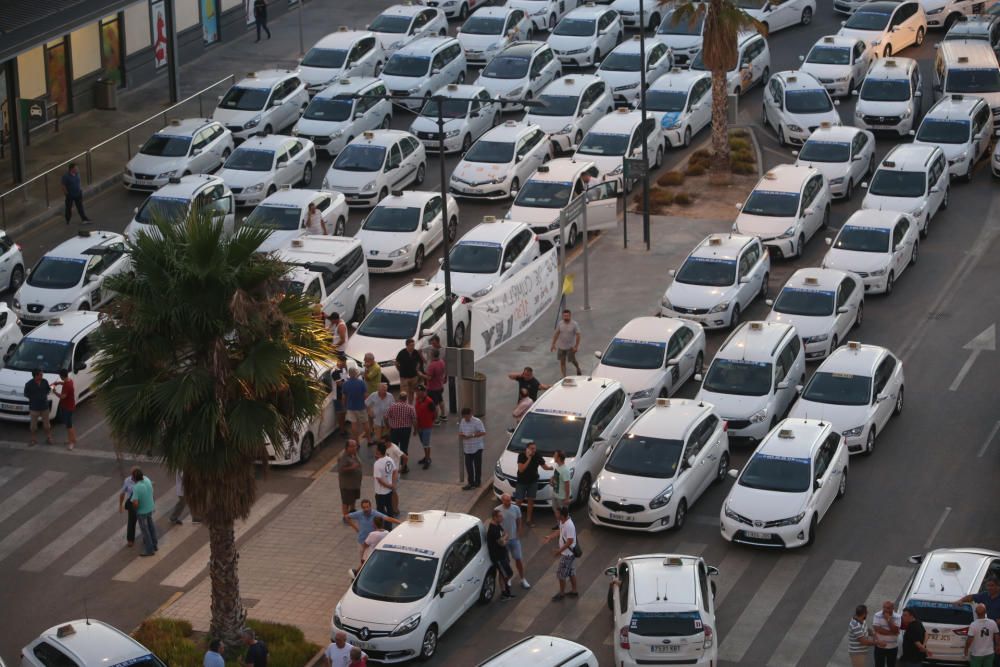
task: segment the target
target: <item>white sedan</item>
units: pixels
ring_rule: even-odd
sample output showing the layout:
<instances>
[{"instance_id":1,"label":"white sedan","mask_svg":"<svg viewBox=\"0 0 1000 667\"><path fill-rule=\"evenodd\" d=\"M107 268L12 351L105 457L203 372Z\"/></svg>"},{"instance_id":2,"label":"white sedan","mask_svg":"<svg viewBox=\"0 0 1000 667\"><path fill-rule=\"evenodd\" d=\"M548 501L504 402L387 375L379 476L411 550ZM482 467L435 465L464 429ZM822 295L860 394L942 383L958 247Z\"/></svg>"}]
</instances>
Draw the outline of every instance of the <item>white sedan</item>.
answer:
<instances>
[{"instance_id":1,"label":"white sedan","mask_svg":"<svg viewBox=\"0 0 1000 667\"><path fill-rule=\"evenodd\" d=\"M345 198L342 193L313 190L284 188L269 196L257 206L243 220L243 226L263 228L270 230L270 234L258 249L262 252L268 252L287 246L291 240L311 232L307 228L310 203L314 204L326 226L326 233L330 235L344 236L346 223L349 213Z\"/></svg>"},{"instance_id":2,"label":"white sedan","mask_svg":"<svg viewBox=\"0 0 1000 667\"><path fill-rule=\"evenodd\" d=\"M918 225L910 215L892 211L863 209L856 212L846 221L833 241L828 238L827 243L833 245L822 261L823 268L833 268L852 272L863 279L865 292L891 294L895 282L907 267L916 263L918 255Z\"/></svg>"},{"instance_id":3,"label":"white sedan","mask_svg":"<svg viewBox=\"0 0 1000 667\"><path fill-rule=\"evenodd\" d=\"M362 223L360 229L354 236L362 242L370 273L402 272L411 269L418 272L422 269L426 255L430 253L444 241L442 199L439 193L418 191L395 192L375 205ZM459 208L453 197L447 199L447 208L449 241L454 241L457 231Z\"/></svg>"},{"instance_id":4,"label":"white sedan","mask_svg":"<svg viewBox=\"0 0 1000 667\"><path fill-rule=\"evenodd\" d=\"M452 172L449 184L449 191L456 196L472 199L502 199L512 197L540 166L551 158L551 149L547 136L538 125L508 121L484 134L462 157Z\"/></svg>"},{"instance_id":5,"label":"white sedan","mask_svg":"<svg viewBox=\"0 0 1000 667\"><path fill-rule=\"evenodd\" d=\"M853 127L821 125L817 130L813 132L799 151L793 153L797 158L795 165L811 167L822 173L826 180L831 196L840 197L850 200L856 187L860 186L875 170L875 139L871 132Z\"/></svg>"},{"instance_id":6,"label":"white sedan","mask_svg":"<svg viewBox=\"0 0 1000 667\"><path fill-rule=\"evenodd\" d=\"M767 300L772 309L765 320L769 322L783 322L793 325L801 338L807 360L821 359L832 353L854 327L859 326L863 318L863 301L864 291L862 278L840 270L828 269L804 268L797 271L792 275L774 300Z\"/></svg>"},{"instance_id":7,"label":"white sedan","mask_svg":"<svg viewBox=\"0 0 1000 667\"><path fill-rule=\"evenodd\" d=\"M316 162L316 151L312 141L301 138L278 135L270 135L249 138L235 150L217 174L232 192L237 205L252 206L259 203L282 187L295 185L300 183L308 187L312 180L313 167Z\"/></svg>"}]
</instances>

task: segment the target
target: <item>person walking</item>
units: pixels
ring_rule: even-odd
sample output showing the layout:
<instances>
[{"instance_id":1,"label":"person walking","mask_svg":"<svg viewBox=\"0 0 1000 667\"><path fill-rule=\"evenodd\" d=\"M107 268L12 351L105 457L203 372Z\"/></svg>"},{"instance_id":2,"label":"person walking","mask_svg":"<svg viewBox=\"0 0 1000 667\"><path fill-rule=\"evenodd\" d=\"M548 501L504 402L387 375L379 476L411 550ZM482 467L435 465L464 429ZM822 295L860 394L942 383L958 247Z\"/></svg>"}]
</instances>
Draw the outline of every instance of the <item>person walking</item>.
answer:
<instances>
[{"instance_id":1,"label":"person walking","mask_svg":"<svg viewBox=\"0 0 1000 667\"><path fill-rule=\"evenodd\" d=\"M382 382L382 371L381 367L376 361L373 353L369 352L364 355L363 362L364 369L363 374L363 380L365 381L367 393L370 395L377 392Z\"/></svg>"},{"instance_id":2,"label":"person walking","mask_svg":"<svg viewBox=\"0 0 1000 667\"><path fill-rule=\"evenodd\" d=\"M414 400L414 408L416 415L416 431L423 448L423 458L417 462L422 466L424 470L428 469L432 462L431 455L431 438L435 421L436 407L433 400L427 394L426 388L422 385L418 385L416 398Z\"/></svg>"},{"instance_id":3,"label":"person walking","mask_svg":"<svg viewBox=\"0 0 1000 667\"><path fill-rule=\"evenodd\" d=\"M416 432L417 415L413 406L408 403L408 396L404 391L400 391L396 401L385 412L385 424L389 428L391 440L400 446L403 452L408 454L408 449L411 433Z\"/></svg>"},{"instance_id":4,"label":"person walking","mask_svg":"<svg viewBox=\"0 0 1000 667\"><path fill-rule=\"evenodd\" d=\"M268 41L271 37L271 33L267 25L267 21L268 17L266 0L254 0L253 9L253 13L255 22L257 37L255 41L259 42L261 38L261 30L266 32Z\"/></svg>"},{"instance_id":5,"label":"person walking","mask_svg":"<svg viewBox=\"0 0 1000 667\"><path fill-rule=\"evenodd\" d=\"M568 507L562 507L559 516L559 528L543 539L545 544L558 538L558 546L554 549L553 554L558 559L557 579L560 591L552 597L552 601L561 601L565 596L578 597L575 561L578 553L582 553L579 549L577 542L577 535L575 525L569 515ZM568 593L565 589L567 579L570 583L571 589Z\"/></svg>"},{"instance_id":6,"label":"person walking","mask_svg":"<svg viewBox=\"0 0 1000 667\"><path fill-rule=\"evenodd\" d=\"M405 347L398 352L395 361L399 376L400 393L405 392L411 402L414 398L416 389L420 379L424 374L425 361L420 351L416 349L415 341L411 338L406 340Z\"/></svg>"},{"instance_id":7,"label":"person walking","mask_svg":"<svg viewBox=\"0 0 1000 667\"><path fill-rule=\"evenodd\" d=\"M388 391L388 385L380 382L375 392L370 392L365 400L365 405L368 415L370 432L373 439L377 441L391 436L390 431L386 424L386 415L389 409L393 404L393 398ZM412 427L406 427L407 440Z\"/></svg>"},{"instance_id":8,"label":"person walking","mask_svg":"<svg viewBox=\"0 0 1000 667\"><path fill-rule=\"evenodd\" d=\"M385 444L380 442L376 446L375 455L376 459L373 468L375 502L377 510L385 515L390 517L394 516L392 504L392 493L396 489L398 477L396 469L392 461L387 455Z\"/></svg>"},{"instance_id":9,"label":"person walking","mask_svg":"<svg viewBox=\"0 0 1000 667\"><path fill-rule=\"evenodd\" d=\"M322 214L313 202L309 202L306 218L306 233L310 235L328 235L327 226Z\"/></svg>"},{"instance_id":10,"label":"person walking","mask_svg":"<svg viewBox=\"0 0 1000 667\"><path fill-rule=\"evenodd\" d=\"M561 507L569 507L571 503L571 475L570 470L565 461L565 455L561 450L557 450L553 456L553 475L550 482L552 486L552 499L551 504L557 520L558 520ZM558 523L554 528L558 529Z\"/></svg>"},{"instance_id":11,"label":"person walking","mask_svg":"<svg viewBox=\"0 0 1000 667\"><path fill-rule=\"evenodd\" d=\"M364 543L361 559L362 566L367 559L368 559L375 548L388 534L389 531L385 529L385 521L380 517L373 518L373 529L366 537Z\"/></svg>"},{"instance_id":12,"label":"person walking","mask_svg":"<svg viewBox=\"0 0 1000 667\"><path fill-rule=\"evenodd\" d=\"M347 370L349 378L343 383L342 390L346 412L346 421L350 423L350 437L356 440L360 443L366 440L368 435L368 415L365 404L366 394L366 386L363 380L359 378L360 372L357 367L352 367ZM369 445L373 444L369 439Z\"/></svg>"},{"instance_id":13,"label":"person walking","mask_svg":"<svg viewBox=\"0 0 1000 667\"><path fill-rule=\"evenodd\" d=\"M69 450L74 450L77 440L76 434L73 422L73 416L75 412L76 396L74 383L67 369L60 369L59 373L60 379L52 384L52 391L59 399L57 411L57 416L67 429L67 445Z\"/></svg>"},{"instance_id":14,"label":"person walking","mask_svg":"<svg viewBox=\"0 0 1000 667\"><path fill-rule=\"evenodd\" d=\"M579 348L581 340L581 330L576 321L572 319L572 315L570 309L564 309L561 319L557 324L552 338L551 351L556 351L562 377L566 377L566 365L568 360L574 365L577 375L583 375L576 358L576 354Z\"/></svg>"},{"instance_id":15,"label":"person walking","mask_svg":"<svg viewBox=\"0 0 1000 667\"><path fill-rule=\"evenodd\" d=\"M342 319L339 312L332 312L327 318L327 327L331 334L331 343L334 349L338 351L343 349L347 342L349 337L348 329L346 324Z\"/></svg>"},{"instance_id":16,"label":"person walking","mask_svg":"<svg viewBox=\"0 0 1000 667\"><path fill-rule=\"evenodd\" d=\"M137 468L133 467L124 479L122 487L119 494L119 513L127 511L126 539L128 548L134 546L137 517L136 509L132 500L132 496L135 483L133 476Z\"/></svg>"},{"instance_id":17,"label":"person walking","mask_svg":"<svg viewBox=\"0 0 1000 667\"><path fill-rule=\"evenodd\" d=\"M508 557L507 544L509 539L503 528L503 513L498 509L493 509L490 523L487 527L487 546L490 559L496 571L496 575L500 582L502 590L501 600L506 601L516 597L511 593L510 581L513 575Z\"/></svg>"},{"instance_id":18,"label":"person walking","mask_svg":"<svg viewBox=\"0 0 1000 667\"><path fill-rule=\"evenodd\" d=\"M866 623L867 613L867 605L857 605L854 615L849 622L848 635L848 652L852 667L866 667L869 647L876 646L882 646L882 642L876 637Z\"/></svg>"},{"instance_id":19,"label":"person walking","mask_svg":"<svg viewBox=\"0 0 1000 667\"><path fill-rule=\"evenodd\" d=\"M45 431L47 444L52 444L51 433L49 395L52 389L40 369L33 369L32 378L24 385L23 394L28 400L30 427L30 440L29 447L37 444L36 436L38 424L40 421Z\"/></svg>"},{"instance_id":20,"label":"person walking","mask_svg":"<svg viewBox=\"0 0 1000 667\"><path fill-rule=\"evenodd\" d=\"M61 178L61 186L64 196L64 215L66 224L70 224L72 209L74 204L80 216L82 224L90 224L91 220L87 216L84 210L83 201L83 195L81 179L77 165L71 162L68 166L66 171Z\"/></svg>"},{"instance_id":21,"label":"person walking","mask_svg":"<svg viewBox=\"0 0 1000 667\"><path fill-rule=\"evenodd\" d=\"M895 667L897 658L899 638L901 631L901 615L894 611L894 602L887 600L883 602L881 610L875 613L872 620L872 627L875 637L881 641L882 645L874 647L874 661L875 667Z\"/></svg>"},{"instance_id":22,"label":"person walking","mask_svg":"<svg viewBox=\"0 0 1000 667\"><path fill-rule=\"evenodd\" d=\"M362 563L366 547L365 541L369 534L375 529L374 522L374 518L380 518L385 522L399 524L399 521L373 508L370 500L365 499L360 502L361 510L352 512L348 516L348 525L357 532L357 540L360 548L359 557Z\"/></svg>"},{"instance_id":23,"label":"person walking","mask_svg":"<svg viewBox=\"0 0 1000 667\"><path fill-rule=\"evenodd\" d=\"M512 502L511 495L506 493L501 495L501 504L493 508L500 511L503 517L503 526L507 541L506 546L509 556L514 562L523 589L530 589L532 585L525 579L523 561L522 548L520 537L522 530L522 514L520 508Z\"/></svg>"},{"instance_id":24,"label":"person walking","mask_svg":"<svg viewBox=\"0 0 1000 667\"><path fill-rule=\"evenodd\" d=\"M400 448L387 437L380 441L386 446L386 454L392 462L394 467L394 479L396 485L392 493L392 507L394 516L398 516L399 510L399 486L400 476L404 471L408 471L408 455L403 452Z\"/></svg>"},{"instance_id":25,"label":"person walking","mask_svg":"<svg viewBox=\"0 0 1000 667\"><path fill-rule=\"evenodd\" d=\"M931 652L927 650L925 645L926 637L926 631L910 606L903 609L901 617L902 625L905 629L902 638L902 650L899 660L900 667L921 667L925 659L932 657Z\"/></svg>"},{"instance_id":26,"label":"person walking","mask_svg":"<svg viewBox=\"0 0 1000 667\"><path fill-rule=\"evenodd\" d=\"M482 461L486 433L484 423L477 417L473 416L471 407L462 408L458 435L463 447L467 483L462 490L470 490L480 487L481 483Z\"/></svg>"},{"instance_id":27,"label":"person walking","mask_svg":"<svg viewBox=\"0 0 1000 667\"><path fill-rule=\"evenodd\" d=\"M268 651L264 642L257 639L254 630L246 626L241 632L242 641L247 648L243 661L244 667L267 667L268 657Z\"/></svg>"},{"instance_id":28,"label":"person walking","mask_svg":"<svg viewBox=\"0 0 1000 667\"><path fill-rule=\"evenodd\" d=\"M516 482L514 495L514 499L521 507L526 501L527 507L525 518L527 525L533 527L533 513L539 476L538 468L552 471L552 467L546 464L543 457L537 453L537 446L533 441L526 444L525 451L518 454Z\"/></svg>"},{"instance_id":29,"label":"person walking","mask_svg":"<svg viewBox=\"0 0 1000 667\"><path fill-rule=\"evenodd\" d=\"M440 424L447 421L446 411L443 398L444 394L444 387L446 380L446 368L444 360L441 357L441 351L433 348L430 352L430 359L426 369L426 375L427 379L426 384L428 396L430 397L436 406L437 412L436 424Z\"/></svg>"},{"instance_id":30,"label":"person walking","mask_svg":"<svg viewBox=\"0 0 1000 667\"><path fill-rule=\"evenodd\" d=\"M351 652L355 647L347 641L347 636L345 632L341 631L337 631L334 636L333 640L324 652L325 664L329 667L350 667L351 659Z\"/></svg>"},{"instance_id":31,"label":"person walking","mask_svg":"<svg viewBox=\"0 0 1000 667\"><path fill-rule=\"evenodd\" d=\"M348 516L355 511L355 504L360 497L363 478L363 469L358 453L358 444L356 440L350 439L345 443L345 448L337 461L338 477L338 483L341 497L343 522L348 524Z\"/></svg>"},{"instance_id":32,"label":"person walking","mask_svg":"<svg viewBox=\"0 0 1000 667\"><path fill-rule=\"evenodd\" d=\"M153 556L158 549L158 543L156 529L153 519L153 513L155 506L152 481L138 468L134 468L132 476L135 483L132 492L132 502L136 509L137 521L143 540L143 550L139 556L146 557Z\"/></svg>"},{"instance_id":33,"label":"person walking","mask_svg":"<svg viewBox=\"0 0 1000 667\"><path fill-rule=\"evenodd\" d=\"M176 525L182 525L183 522L180 517L187 506L184 490L183 479L183 473L179 471L175 473L175 492L177 500L168 517L170 522ZM195 518L192 512L192 522L200 524L200 520Z\"/></svg>"},{"instance_id":34,"label":"person walking","mask_svg":"<svg viewBox=\"0 0 1000 667\"><path fill-rule=\"evenodd\" d=\"M220 639L214 638L209 641L208 648L203 659L203 667L225 667L224 651L225 645Z\"/></svg>"},{"instance_id":35,"label":"person walking","mask_svg":"<svg viewBox=\"0 0 1000 667\"><path fill-rule=\"evenodd\" d=\"M964 653L969 662L969 667L993 667L996 653L1000 650L1000 632L995 621L987 617L987 610L985 604L977 603L974 609L976 619L969 625Z\"/></svg>"}]
</instances>

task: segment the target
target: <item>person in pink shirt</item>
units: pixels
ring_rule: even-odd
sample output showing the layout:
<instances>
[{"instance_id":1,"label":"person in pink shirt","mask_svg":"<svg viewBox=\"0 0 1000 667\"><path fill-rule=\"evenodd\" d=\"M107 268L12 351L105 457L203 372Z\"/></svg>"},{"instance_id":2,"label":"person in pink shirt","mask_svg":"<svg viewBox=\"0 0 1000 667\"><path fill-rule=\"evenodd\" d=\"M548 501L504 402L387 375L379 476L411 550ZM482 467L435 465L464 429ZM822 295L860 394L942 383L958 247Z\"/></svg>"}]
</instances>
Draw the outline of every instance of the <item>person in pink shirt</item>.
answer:
<instances>
[{"instance_id":1,"label":"person in pink shirt","mask_svg":"<svg viewBox=\"0 0 1000 667\"><path fill-rule=\"evenodd\" d=\"M427 378L426 382L427 394L434 402L438 415L436 421L437 424L447 422L446 413L443 398L444 386L446 379L446 367L444 361L441 357L441 353L440 349L430 349L430 362L426 368L426 372Z\"/></svg>"}]
</instances>

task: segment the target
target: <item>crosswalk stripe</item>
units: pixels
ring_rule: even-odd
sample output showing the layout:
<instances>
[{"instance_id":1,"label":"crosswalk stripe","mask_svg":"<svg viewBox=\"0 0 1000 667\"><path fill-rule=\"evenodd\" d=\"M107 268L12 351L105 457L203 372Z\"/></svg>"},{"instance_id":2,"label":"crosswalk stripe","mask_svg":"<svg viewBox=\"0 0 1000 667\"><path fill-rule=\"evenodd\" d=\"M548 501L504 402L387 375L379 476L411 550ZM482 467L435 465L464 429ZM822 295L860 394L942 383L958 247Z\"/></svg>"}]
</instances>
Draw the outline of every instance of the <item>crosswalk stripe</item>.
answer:
<instances>
[{"instance_id":1,"label":"crosswalk stripe","mask_svg":"<svg viewBox=\"0 0 1000 667\"><path fill-rule=\"evenodd\" d=\"M40 509L33 516L22 523L13 531L8 534L0 543L0 561L4 560L62 515L82 501L91 493L111 478L100 476L92 475L71 486L66 490L58 495L50 502L40 503Z\"/></svg>"},{"instance_id":2,"label":"crosswalk stripe","mask_svg":"<svg viewBox=\"0 0 1000 667\"><path fill-rule=\"evenodd\" d=\"M198 531L199 526L190 522L180 525L173 526L158 539L158 550L152 557L136 558L111 578L114 580L126 582L135 582L154 567L159 564L175 549Z\"/></svg>"},{"instance_id":3,"label":"crosswalk stripe","mask_svg":"<svg viewBox=\"0 0 1000 667\"><path fill-rule=\"evenodd\" d=\"M886 566L865 602L869 610L869 614L873 617L875 612L880 610L883 602L887 600L895 600L906 584L913 572L914 568L890 565ZM846 630L843 638L827 667L849 667L851 663L848 657L848 648L849 642ZM843 626L846 626L848 621L844 620Z\"/></svg>"},{"instance_id":4,"label":"crosswalk stripe","mask_svg":"<svg viewBox=\"0 0 1000 667\"><path fill-rule=\"evenodd\" d=\"M572 640L577 639L597 616L602 611L610 614L607 609L607 600L608 588L610 579L599 575L573 605L572 609L563 618L551 634L560 637Z\"/></svg>"},{"instance_id":5,"label":"crosswalk stripe","mask_svg":"<svg viewBox=\"0 0 1000 667\"><path fill-rule=\"evenodd\" d=\"M806 556L792 555L783 555L776 563L771 571L732 628L724 638L720 646L718 659L739 663L763 627L768 618L781 600L807 560Z\"/></svg>"},{"instance_id":6,"label":"crosswalk stripe","mask_svg":"<svg viewBox=\"0 0 1000 667\"><path fill-rule=\"evenodd\" d=\"M21 565L20 569L24 571L39 572L49 566L90 533L110 518L111 514L110 508L114 507L120 492L116 490L109 499L101 503L57 538Z\"/></svg>"},{"instance_id":7,"label":"crosswalk stripe","mask_svg":"<svg viewBox=\"0 0 1000 667\"><path fill-rule=\"evenodd\" d=\"M184 588L207 567L210 557L210 546L207 542L193 555L160 583L160 585ZM238 540L279 505L286 498L286 494L266 493L255 502L246 521L237 521L235 528L235 539Z\"/></svg>"},{"instance_id":8,"label":"crosswalk stripe","mask_svg":"<svg viewBox=\"0 0 1000 667\"><path fill-rule=\"evenodd\" d=\"M125 525L127 514L119 512L120 522L113 530L102 538L101 543L64 573L67 576L85 577L90 575L118 553L124 549L124 541ZM159 520L169 513L171 507L164 498L157 498L155 505L156 509L154 519ZM140 532L137 526L136 531L137 542L141 545L141 539ZM109 515L114 513L108 510Z\"/></svg>"},{"instance_id":9,"label":"crosswalk stripe","mask_svg":"<svg viewBox=\"0 0 1000 667\"><path fill-rule=\"evenodd\" d=\"M0 503L0 522L5 521L53 485L65 477L67 473L47 470L37 476L16 492Z\"/></svg>"},{"instance_id":10,"label":"crosswalk stripe","mask_svg":"<svg viewBox=\"0 0 1000 667\"><path fill-rule=\"evenodd\" d=\"M18 475L19 473L23 471L23 468L10 466L0 467L0 486L2 486Z\"/></svg>"},{"instance_id":11,"label":"crosswalk stripe","mask_svg":"<svg viewBox=\"0 0 1000 667\"><path fill-rule=\"evenodd\" d=\"M819 630L855 575L861 563L855 561L835 560L831 565L794 621L776 650L767 663L768 667L793 667L798 664Z\"/></svg>"},{"instance_id":12,"label":"crosswalk stripe","mask_svg":"<svg viewBox=\"0 0 1000 667\"><path fill-rule=\"evenodd\" d=\"M724 600L735 586L753 559L753 555L745 550L729 551L718 566L719 572L715 597L716 610L721 606Z\"/></svg>"}]
</instances>

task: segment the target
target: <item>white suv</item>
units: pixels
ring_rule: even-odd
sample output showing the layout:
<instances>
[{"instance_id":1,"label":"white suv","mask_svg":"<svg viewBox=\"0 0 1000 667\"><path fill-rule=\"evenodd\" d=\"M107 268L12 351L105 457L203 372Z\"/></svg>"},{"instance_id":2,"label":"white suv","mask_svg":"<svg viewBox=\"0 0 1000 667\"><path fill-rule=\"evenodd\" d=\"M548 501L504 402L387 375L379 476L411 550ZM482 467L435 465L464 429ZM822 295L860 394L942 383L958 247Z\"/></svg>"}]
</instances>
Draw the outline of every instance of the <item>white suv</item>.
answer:
<instances>
[{"instance_id":1,"label":"white suv","mask_svg":"<svg viewBox=\"0 0 1000 667\"><path fill-rule=\"evenodd\" d=\"M259 133L268 135L293 125L307 106L309 99L308 91L294 70L262 70L250 74L230 88L221 99L213 114L213 119L225 124L235 139L241 141Z\"/></svg>"},{"instance_id":2,"label":"white suv","mask_svg":"<svg viewBox=\"0 0 1000 667\"><path fill-rule=\"evenodd\" d=\"M876 131L894 132L900 136L906 135L914 125L922 107L922 80L918 64L912 58L893 57L876 61L866 75L858 92L858 101L855 108L855 125L860 128Z\"/></svg>"}]
</instances>

